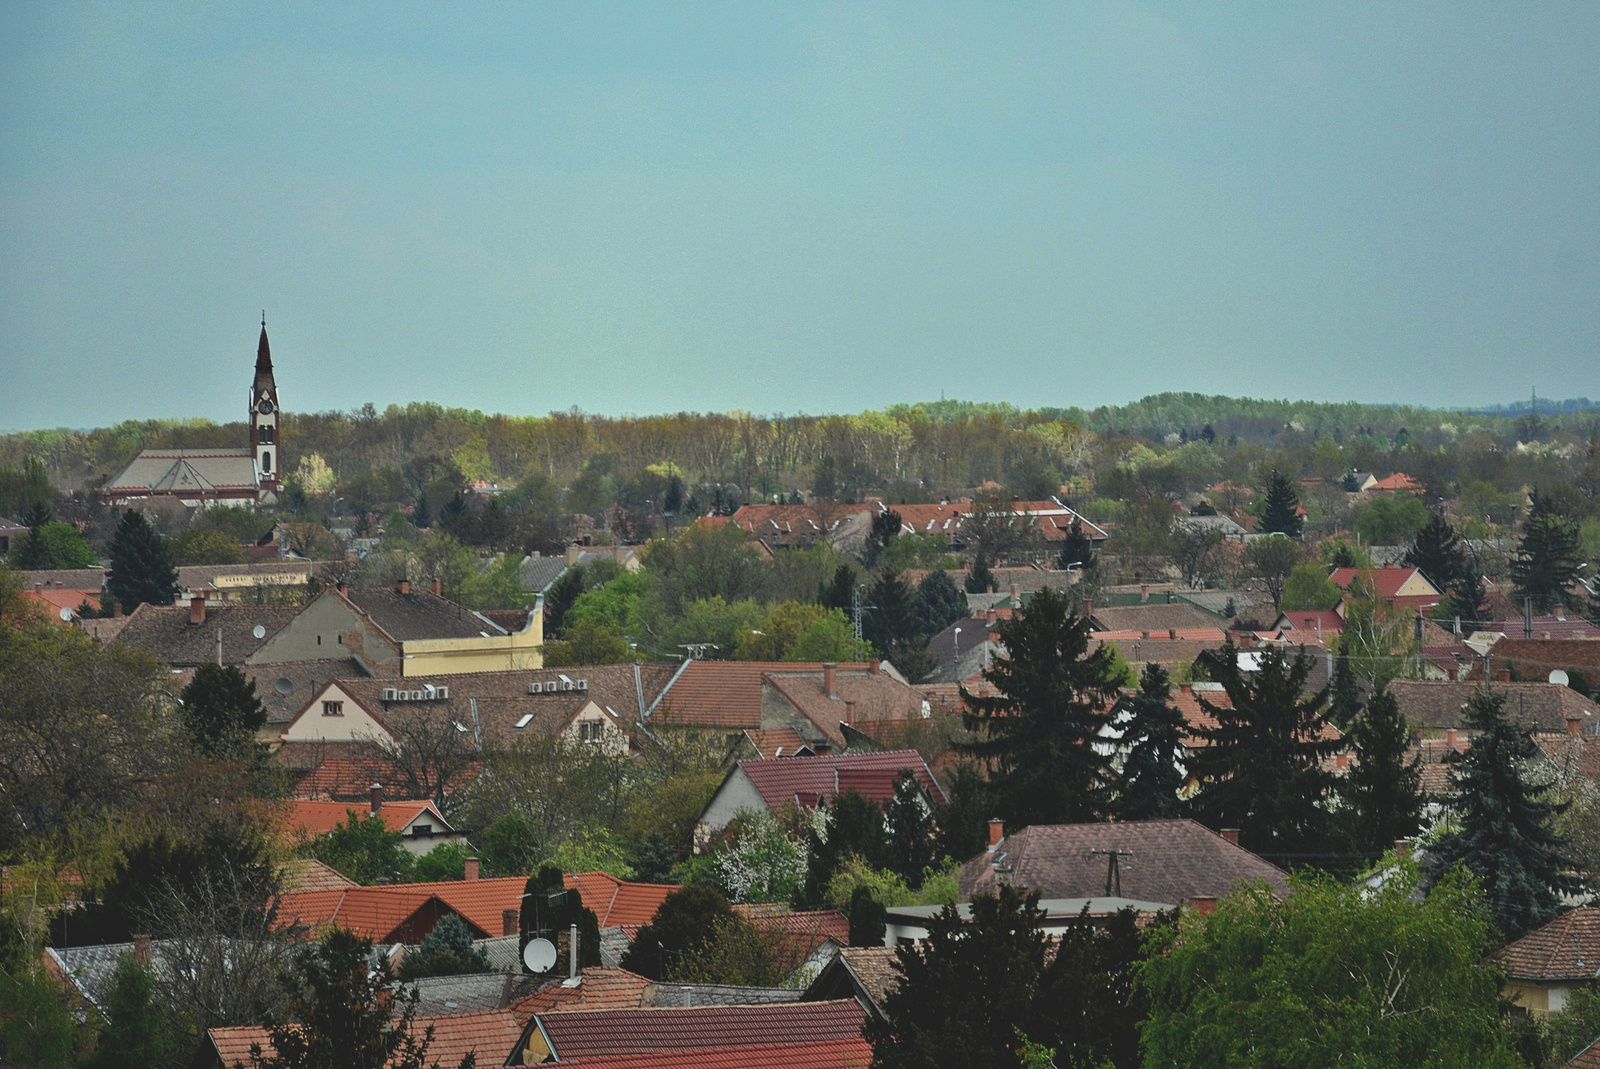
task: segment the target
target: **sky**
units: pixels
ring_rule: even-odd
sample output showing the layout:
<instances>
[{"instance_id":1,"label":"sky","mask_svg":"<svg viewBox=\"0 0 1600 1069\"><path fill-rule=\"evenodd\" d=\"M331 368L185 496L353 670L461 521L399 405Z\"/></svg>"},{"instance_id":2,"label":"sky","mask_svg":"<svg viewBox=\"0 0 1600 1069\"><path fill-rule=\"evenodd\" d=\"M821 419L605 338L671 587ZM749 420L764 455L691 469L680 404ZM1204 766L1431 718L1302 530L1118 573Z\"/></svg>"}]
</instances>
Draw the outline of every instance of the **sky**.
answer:
<instances>
[{"instance_id":1,"label":"sky","mask_svg":"<svg viewBox=\"0 0 1600 1069\"><path fill-rule=\"evenodd\" d=\"M613 4L57 3L0 4L0 428L85 427L153 417L242 418L263 308L285 407L308 412L424 400L503 413L845 412L943 396L1041 406L1117 404L1162 391L1452 406L1541 397L1600 396L1600 4Z\"/></svg>"}]
</instances>

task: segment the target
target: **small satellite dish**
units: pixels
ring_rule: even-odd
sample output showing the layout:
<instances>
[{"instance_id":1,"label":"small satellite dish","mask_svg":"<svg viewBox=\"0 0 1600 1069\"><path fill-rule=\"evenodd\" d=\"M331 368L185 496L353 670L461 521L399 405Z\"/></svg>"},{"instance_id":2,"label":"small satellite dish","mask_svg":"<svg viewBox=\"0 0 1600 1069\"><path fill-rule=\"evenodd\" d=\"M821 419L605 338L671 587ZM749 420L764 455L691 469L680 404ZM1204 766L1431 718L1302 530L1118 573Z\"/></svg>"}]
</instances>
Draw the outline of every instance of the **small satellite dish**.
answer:
<instances>
[{"instance_id":1,"label":"small satellite dish","mask_svg":"<svg viewBox=\"0 0 1600 1069\"><path fill-rule=\"evenodd\" d=\"M523 962L531 971L543 973L553 967L557 959L557 951L555 946L548 940L541 938L529 941L523 952Z\"/></svg>"},{"instance_id":2,"label":"small satellite dish","mask_svg":"<svg viewBox=\"0 0 1600 1069\"><path fill-rule=\"evenodd\" d=\"M59 611L59 618L64 622L70 622L72 619L73 613L71 609L63 606Z\"/></svg>"},{"instance_id":3,"label":"small satellite dish","mask_svg":"<svg viewBox=\"0 0 1600 1069\"><path fill-rule=\"evenodd\" d=\"M281 677L274 682L274 688L279 694L288 695L292 693L294 689L294 685L292 681L285 677Z\"/></svg>"},{"instance_id":4,"label":"small satellite dish","mask_svg":"<svg viewBox=\"0 0 1600 1069\"><path fill-rule=\"evenodd\" d=\"M1556 685L1565 686L1569 684L1569 675L1563 670L1557 669L1551 671L1548 678L1549 682Z\"/></svg>"},{"instance_id":5,"label":"small satellite dish","mask_svg":"<svg viewBox=\"0 0 1600 1069\"><path fill-rule=\"evenodd\" d=\"M266 632L264 625L257 624L253 629L252 633L255 638L259 640L265 638Z\"/></svg>"}]
</instances>

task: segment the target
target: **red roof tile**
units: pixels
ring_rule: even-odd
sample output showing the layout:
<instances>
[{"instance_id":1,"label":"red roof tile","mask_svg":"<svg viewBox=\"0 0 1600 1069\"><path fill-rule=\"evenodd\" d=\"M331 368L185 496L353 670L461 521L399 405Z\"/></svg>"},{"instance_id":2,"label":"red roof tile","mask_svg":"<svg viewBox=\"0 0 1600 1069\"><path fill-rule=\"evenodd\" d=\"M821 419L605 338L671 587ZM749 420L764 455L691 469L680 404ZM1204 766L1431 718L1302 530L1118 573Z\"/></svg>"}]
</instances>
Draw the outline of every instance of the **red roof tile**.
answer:
<instances>
[{"instance_id":1,"label":"red roof tile","mask_svg":"<svg viewBox=\"0 0 1600 1069\"><path fill-rule=\"evenodd\" d=\"M744 732L744 736L756 751L760 759L772 759L795 755L800 750L808 745L793 728L776 728L778 729L748 730Z\"/></svg>"},{"instance_id":2,"label":"red roof tile","mask_svg":"<svg viewBox=\"0 0 1600 1069\"><path fill-rule=\"evenodd\" d=\"M816 1042L781 1043L693 1049L668 1053L627 1054L562 1060L562 1064L574 1064L589 1069L867 1069L873 1052L864 1039L857 1037Z\"/></svg>"},{"instance_id":3,"label":"red roof tile","mask_svg":"<svg viewBox=\"0 0 1600 1069\"><path fill-rule=\"evenodd\" d=\"M1600 907L1579 907L1563 913L1545 925L1510 943L1500 951L1498 956L1509 977L1541 981L1593 979L1600 974Z\"/></svg>"},{"instance_id":4,"label":"red roof tile","mask_svg":"<svg viewBox=\"0 0 1600 1069\"><path fill-rule=\"evenodd\" d=\"M777 1037L796 1043L817 1043L859 1038L865 1013L854 999L822 1002L770 1004L757 1006L718 1006L688 1009L665 1008L541 1014L535 1019L561 1061L609 1055L699 1051L760 1044Z\"/></svg>"},{"instance_id":5,"label":"red roof tile","mask_svg":"<svg viewBox=\"0 0 1600 1069\"><path fill-rule=\"evenodd\" d=\"M654 884L624 881L602 872L572 874L564 878L568 887L577 887L586 907L594 911L602 928L632 924L647 925L667 895L679 889L678 885Z\"/></svg>"},{"instance_id":6,"label":"red roof tile","mask_svg":"<svg viewBox=\"0 0 1600 1069\"><path fill-rule=\"evenodd\" d=\"M1349 568L1337 568L1330 575L1330 581L1342 590L1348 591L1359 577L1378 597L1387 600L1396 600L1398 590L1419 573L1419 569L1403 567L1388 567L1367 569ZM1402 603L1426 599L1413 596L1397 599ZM1431 599L1437 600L1438 595L1434 594Z\"/></svg>"},{"instance_id":7,"label":"red roof tile","mask_svg":"<svg viewBox=\"0 0 1600 1069\"><path fill-rule=\"evenodd\" d=\"M344 823L352 811L361 819L373 814L369 804L293 799L286 804L290 807L288 827L292 835L301 833L313 837L326 834ZM436 818L441 826L448 827L447 823L430 800L385 800L377 816L392 830L401 830L425 812Z\"/></svg>"},{"instance_id":8,"label":"red roof tile","mask_svg":"<svg viewBox=\"0 0 1600 1069\"><path fill-rule=\"evenodd\" d=\"M471 1013L414 1017L413 1034L420 1037L430 1025L434 1030L432 1043L428 1048L428 1062L448 1066L458 1064L467 1054L476 1052L478 1064L486 1067L500 1064L513 1052L524 1029L524 1020L509 1008ZM258 1026L239 1026L211 1029L208 1034L211 1045L225 1067L232 1067L237 1061L249 1066L251 1043L259 1044L265 1056L273 1054L274 1050L266 1029Z\"/></svg>"},{"instance_id":9,"label":"red roof tile","mask_svg":"<svg viewBox=\"0 0 1600 1069\"><path fill-rule=\"evenodd\" d=\"M741 761L738 766L749 778L769 807L777 807L792 799L805 797L807 805L853 788L872 800L885 804L893 798L894 784L901 769L911 769L920 783L937 799L944 801L946 796L919 754L914 749L889 752L808 757L767 761Z\"/></svg>"},{"instance_id":10,"label":"red roof tile","mask_svg":"<svg viewBox=\"0 0 1600 1069\"><path fill-rule=\"evenodd\" d=\"M772 671L798 672L822 670L821 663L712 661L693 661L687 664L661 697L650 719L650 723L670 726L739 729L759 729L762 725L761 713L763 676ZM871 669L870 663L853 663L838 665L839 671Z\"/></svg>"},{"instance_id":11,"label":"red roof tile","mask_svg":"<svg viewBox=\"0 0 1600 1069\"><path fill-rule=\"evenodd\" d=\"M532 994L513 1002L510 1008L525 1022L535 1014L639 1008L652 981L647 978L623 969L611 967L588 967L581 971L579 985L569 988L560 983L553 983Z\"/></svg>"}]
</instances>

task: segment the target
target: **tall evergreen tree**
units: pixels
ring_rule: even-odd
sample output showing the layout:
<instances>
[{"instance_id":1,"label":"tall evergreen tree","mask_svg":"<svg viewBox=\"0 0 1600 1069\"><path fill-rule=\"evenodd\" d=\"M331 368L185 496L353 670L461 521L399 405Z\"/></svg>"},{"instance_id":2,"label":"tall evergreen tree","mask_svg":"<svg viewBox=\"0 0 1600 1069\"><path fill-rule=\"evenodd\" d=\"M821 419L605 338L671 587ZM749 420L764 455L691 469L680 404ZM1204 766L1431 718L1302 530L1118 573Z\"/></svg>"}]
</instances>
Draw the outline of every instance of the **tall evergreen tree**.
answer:
<instances>
[{"instance_id":1,"label":"tall evergreen tree","mask_svg":"<svg viewBox=\"0 0 1600 1069\"><path fill-rule=\"evenodd\" d=\"M823 806L826 814L825 826L808 834L806 899L814 904L825 900L828 885L840 864L849 856L858 856L873 868L881 867L887 859L884 812L880 806L854 789L848 789L837 795Z\"/></svg>"},{"instance_id":2,"label":"tall evergreen tree","mask_svg":"<svg viewBox=\"0 0 1600 1069\"><path fill-rule=\"evenodd\" d=\"M122 607L124 612L130 613L141 604L171 605L179 591L172 555L166 543L137 510L129 509L119 523L110 544L111 570L106 586L109 593Z\"/></svg>"},{"instance_id":3,"label":"tall evergreen tree","mask_svg":"<svg viewBox=\"0 0 1600 1069\"><path fill-rule=\"evenodd\" d=\"M853 608L855 581L855 573L849 565L840 563L830 579L819 586L818 601L823 607L848 612Z\"/></svg>"},{"instance_id":4,"label":"tall evergreen tree","mask_svg":"<svg viewBox=\"0 0 1600 1069\"><path fill-rule=\"evenodd\" d=\"M1178 808L1178 792L1187 778L1180 764L1183 755L1182 736L1185 724L1182 715L1170 702L1170 683L1166 669L1151 661L1141 675L1139 691L1126 706L1131 718L1119 725L1124 740L1131 740L1132 745L1124 760L1116 807L1118 818L1125 820L1161 819L1175 816Z\"/></svg>"},{"instance_id":5,"label":"tall evergreen tree","mask_svg":"<svg viewBox=\"0 0 1600 1069\"><path fill-rule=\"evenodd\" d=\"M863 637L886 656L907 679L917 682L932 669L932 663L926 652L927 636L922 630L913 588L896 571L884 571L870 587L867 596L871 608L863 611Z\"/></svg>"},{"instance_id":6,"label":"tall evergreen tree","mask_svg":"<svg viewBox=\"0 0 1600 1069\"><path fill-rule=\"evenodd\" d=\"M1518 597L1532 598L1535 612L1546 613L1569 598L1568 589L1577 578L1584 557L1578 525L1552 508L1546 498L1535 491L1532 496L1529 514L1512 568L1512 578Z\"/></svg>"},{"instance_id":7,"label":"tall evergreen tree","mask_svg":"<svg viewBox=\"0 0 1600 1069\"><path fill-rule=\"evenodd\" d=\"M1566 842L1554 825L1568 804L1551 799L1553 784L1529 777L1538 749L1527 729L1507 715L1504 696L1482 688L1468 700L1461 722L1472 735L1472 746L1451 770L1452 804L1458 815L1458 830L1440 839L1424 858L1424 869L1434 881L1451 868L1460 864L1480 880L1490 911L1506 939L1513 939L1551 920L1560 909L1560 896L1584 891L1584 880L1571 874L1576 863L1565 854Z\"/></svg>"},{"instance_id":8,"label":"tall evergreen tree","mask_svg":"<svg viewBox=\"0 0 1600 1069\"><path fill-rule=\"evenodd\" d=\"M995 583L994 577L983 555L979 553L975 558L964 585L967 593L979 594L989 592Z\"/></svg>"},{"instance_id":9,"label":"tall evergreen tree","mask_svg":"<svg viewBox=\"0 0 1600 1069\"><path fill-rule=\"evenodd\" d=\"M921 633L929 635L937 634L946 627L968 615L967 601L947 573L941 570L935 570L926 575L918 585L916 596L916 611Z\"/></svg>"},{"instance_id":10,"label":"tall evergreen tree","mask_svg":"<svg viewBox=\"0 0 1600 1069\"><path fill-rule=\"evenodd\" d=\"M155 996L155 980L149 969L138 963L130 952L119 959L101 1006L104 1022L96 1049L81 1064L81 1069L163 1069L173 1061L177 1046L172 1020Z\"/></svg>"},{"instance_id":11,"label":"tall evergreen tree","mask_svg":"<svg viewBox=\"0 0 1600 1069\"><path fill-rule=\"evenodd\" d=\"M1364 711L1351 722L1345 739L1354 751L1354 765L1340 785L1348 834L1356 851L1377 857L1398 839L1414 835L1419 828L1424 801L1418 759L1405 760L1409 742L1409 727L1394 696L1383 690L1372 697Z\"/></svg>"},{"instance_id":12,"label":"tall evergreen tree","mask_svg":"<svg viewBox=\"0 0 1600 1069\"><path fill-rule=\"evenodd\" d=\"M1328 714L1330 721L1343 730L1362 709L1362 694L1348 655L1340 652L1335 658L1333 675L1330 686L1330 700Z\"/></svg>"},{"instance_id":13,"label":"tall evergreen tree","mask_svg":"<svg viewBox=\"0 0 1600 1069\"><path fill-rule=\"evenodd\" d=\"M198 667L192 680L181 695L183 724L195 748L212 757L235 755L255 742L256 733L266 722L266 712L258 697L255 684L238 668L207 663Z\"/></svg>"},{"instance_id":14,"label":"tall evergreen tree","mask_svg":"<svg viewBox=\"0 0 1600 1069\"><path fill-rule=\"evenodd\" d=\"M1083 531L1081 520L1075 515L1058 555L1057 564L1059 568L1080 567L1086 568L1092 566L1096 560L1092 542Z\"/></svg>"},{"instance_id":15,"label":"tall evergreen tree","mask_svg":"<svg viewBox=\"0 0 1600 1069\"><path fill-rule=\"evenodd\" d=\"M867 562L869 566L876 563L878 557L894 538L901 533L903 522L901 515L892 509L888 509L873 516L866 546Z\"/></svg>"},{"instance_id":16,"label":"tall evergreen tree","mask_svg":"<svg viewBox=\"0 0 1600 1069\"><path fill-rule=\"evenodd\" d=\"M1089 621L1073 612L1067 595L1047 588L1035 594L1026 607L999 625L999 638L1011 655L984 671L984 679L999 692L994 696L962 695L970 711L965 718L968 729L979 733L976 739L959 747L966 754L992 763L990 784L998 815L1016 827L1097 820L1107 809L1111 776L1109 759L1093 744L1110 720L1109 706L1121 682L1110 644L1089 652Z\"/></svg>"},{"instance_id":17,"label":"tall evergreen tree","mask_svg":"<svg viewBox=\"0 0 1600 1069\"><path fill-rule=\"evenodd\" d=\"M1311 854L1325 848L1329 830L1328 812L1320 805L1333 782L1321 763L1338 748L1338 741L1323 737L1328 687L1306 698L1304 685L1313 663L1301 649L1292 661L1281 647L1263 649L1258 670L1247 677L1238 667L1238 658L1230 637L1220 652L1216 674L1230 701L1220 705L1201 697L1200 705L1216 719L1215 727L1201 727L1199 734L1210 744L1199 749L1191 759L1191 771L1203 785L1191 805L1198 820L1214 829L1239 828L1241 845L1263 855Z\"/></svg>"},{"instance_id":18,"label":"tall evergreen tree","mask_svg":"<svg viewBox=\"0 0 1600 1069\"><path fill-rule=\"evenodd\" d=\"M1477 567L1455 529L1441 511L1434 511L1406 552L1402 563L1418 569L1443 592L1449 595L1454 609L1466 616L1475 617L1484 600L1482 580Z\"/></svg>"},{"instance_id":19,"label":"tall evergreen tree","mask_svg":"<svg viewBox=\"0 0 1600 1069\"><path fill-rule=\"evenodd\" d=\"M1258 530L1263 533L1281 533L1293 538L1299 538L1304 522L1296 511L1299 505L1298 494L1288 477L1273 469L1266 491Z\"/></svg>"},{"instance_id":20,"label":"tall evergreen tree","mask_svg":"<svg viewBox=\"0 0 1600 1069\"><path fill-rule=\"evenodd\" d=\"M894 795L885 811L884 820L885 831L884 848L887 865L914 887L920 886L924 869L937 862L933 810L925 791L913 773L908 769L901 771L896 781Z\"/></svg>"}]
</instances>

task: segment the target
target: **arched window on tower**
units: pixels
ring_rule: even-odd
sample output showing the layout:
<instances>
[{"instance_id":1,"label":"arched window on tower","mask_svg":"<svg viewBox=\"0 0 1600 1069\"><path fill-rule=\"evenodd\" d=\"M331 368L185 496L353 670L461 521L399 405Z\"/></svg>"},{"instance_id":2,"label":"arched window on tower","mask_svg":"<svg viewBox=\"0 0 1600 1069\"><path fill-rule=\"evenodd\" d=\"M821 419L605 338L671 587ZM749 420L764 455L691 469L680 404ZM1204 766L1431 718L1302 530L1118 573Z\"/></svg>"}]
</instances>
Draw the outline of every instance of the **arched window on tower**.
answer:
<instances>
[{"instance_id":1,"label":"arched window on tower","mask_svg":"<svg viewBox=\"0 0 1600 1069\"><path fill-rule=\"evenodd\" d=\"M271 472L271 452L264 450L261 455L261 468L264 474Z\"/></svg>"}]
</instances>

